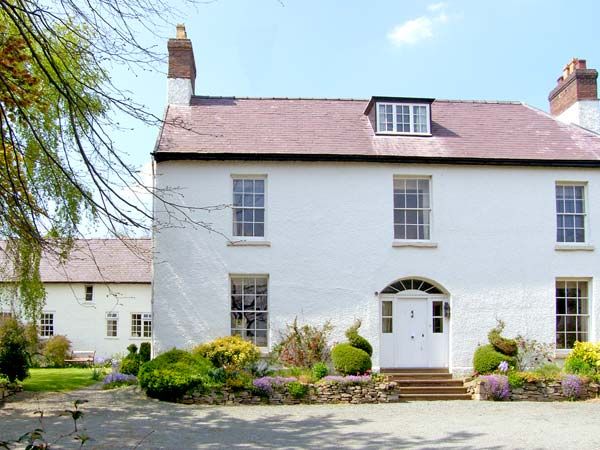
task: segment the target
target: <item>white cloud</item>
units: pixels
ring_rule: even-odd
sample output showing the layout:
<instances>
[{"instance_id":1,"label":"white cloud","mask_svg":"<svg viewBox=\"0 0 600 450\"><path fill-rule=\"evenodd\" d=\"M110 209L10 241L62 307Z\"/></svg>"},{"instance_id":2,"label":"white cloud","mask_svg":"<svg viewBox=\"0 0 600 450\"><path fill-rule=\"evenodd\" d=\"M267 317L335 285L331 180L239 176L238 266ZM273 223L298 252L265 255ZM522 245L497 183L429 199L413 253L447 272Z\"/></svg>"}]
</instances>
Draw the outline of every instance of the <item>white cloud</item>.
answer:
<instances>
[{"instance_id":1,"label":"white cloud","mask_svg":"<svg viewBox=\"0 0 600 450\"><path fill-rule=\"evenodd\" d=\"M401 24L395 26L387 35L391 43L399 47L406 45L413 45L424 40L431 39L434 35L438 25L447 24L452 18L445 13L445 9L448 5L444 2L438 3L430 4L427 8L431 14L421 16L414 19L408 20Z\"/></svg>"},{"instance_id":2,"label":"white cloud","mask_svg":"<svg viewBox=\"0 0 600 450\"><path fill-rule=\"evenodd\" d=\"M432 12L436 12L445 9L447 5L445 2L441 2L437 3L431 4L427 6L427 9Z\"/></svg>"},{"instance_id":3,"label":"white cloud","mask_svg":"<svg viewBox=\"0 0 600 450\"><path fill-rule=\"evenodd\" d=\"M433 35L433 24L430 18L423 16L415 19L409 20L400 25L398 25L389 32L387 36L390 41L397 46L401 46L404 44L409 44L411 45L423 40L431 38Z\"/></svg>"}]
</instances>

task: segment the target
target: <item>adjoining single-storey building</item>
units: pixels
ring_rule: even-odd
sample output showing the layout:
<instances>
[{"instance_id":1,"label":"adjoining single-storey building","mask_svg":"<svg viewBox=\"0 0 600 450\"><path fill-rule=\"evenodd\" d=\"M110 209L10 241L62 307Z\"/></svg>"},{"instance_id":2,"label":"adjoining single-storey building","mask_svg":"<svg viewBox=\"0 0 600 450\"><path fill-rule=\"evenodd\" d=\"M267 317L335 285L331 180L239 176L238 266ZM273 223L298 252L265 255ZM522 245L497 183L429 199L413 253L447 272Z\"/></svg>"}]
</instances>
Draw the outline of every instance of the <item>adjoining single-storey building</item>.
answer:
<instances>
[{"instance_id":1,"label":"adjoining single-storey building","mask_svg":"<svg viewBox=\"0 0 600 450\"><path fill-rule=\"evenodd\" d=\"M46 292L45 304L38 324L40 337L44 340L56 335L64 335L72 342L72 351L95 351L97 357L104 358L126 353L126 347L132 343L150 342L152 337L151 280L151 239L86 239L77 241L66 262L59 262L54 255L44 254L40 266L40 273ZM3 314L11 314L18 310L18 302L11 302L11 298L3 298L0 307Z\"/></svg>"},{"instance_id":2,"label":"adjoining single-storey building","mask_svg":"<svg viewBox=\"0 0 600 450\"><path fill-rule=\"evenodd\" d=\"M368 99L254 98L196 96L196 69L191 41L180 26L177 38L169 40L168 103L163 126L154 151L156 189L174 189L174 200L191 208L174 227L177 211L155 202L153 310L155 351L188 346L228 334L239 334L268 351L277 342L279 331L296 317L303 323L320 324L330 320L335 327L333 340L343 341L343 331L357 318L362 319L361 333L374 345L373 363L376 368L448 368L456 374L471 371L473 353L499 318L507 324L505 332L555 344L557 356L567 354L575 341L600 339L600 230L600 109L596 87L597 72L578 59L570 63L550 96L551 115L520 102L447 100L405 97L406 92ZM230 205L205 211L195 207ZM215 230L209 233L199 222Z\"/></svg>"}]
</instances>

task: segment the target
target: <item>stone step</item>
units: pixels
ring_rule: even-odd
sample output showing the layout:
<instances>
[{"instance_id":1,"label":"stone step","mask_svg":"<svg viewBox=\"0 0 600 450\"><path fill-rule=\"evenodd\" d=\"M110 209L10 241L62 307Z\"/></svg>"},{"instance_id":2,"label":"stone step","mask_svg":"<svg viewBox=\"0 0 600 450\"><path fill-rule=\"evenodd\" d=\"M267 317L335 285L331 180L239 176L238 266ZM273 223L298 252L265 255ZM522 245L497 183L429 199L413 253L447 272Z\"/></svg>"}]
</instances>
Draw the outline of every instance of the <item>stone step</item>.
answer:
<instances>
[{"instance_id":1,"label":"stone step","mask_svg":"<svg viewBox=\"0 0 600 450\"><path fill-rule=\"evenodd\" d=\"M409 394L467 394L467 389L463 386L400 386L400 395Z\"/></svg>"},{"instance_id":2,"label":"stone step","mask_svg":"<svg viewBox=\"0 0 600 450\"><path fill-rule=\"evenodd\" d=\"M452 375L448 373L435 373L413 372L406 372L404 373L388 373L384 374L387 378L393 381L412 379L411 380L417 379L432 380L434 379L439 380L452 380Z\"/></svg>"},{"instance_id":3,"label":"stone step","mask_svg":"<svg viewBox=\"0 0 600 450\"><path fill-rule=\"evenodd\" d=\"M392 373L396 374L409 373L440 373L449 374L449 368L382 368L379 373L385 374Z\"/></svg>"},{"instance_id":4,"label":"stone step","mask_svg":"<svg viewBox=\"0 0 600 450\"><path fill-rule=\"evenodd\" d=\"M402 394L398 396L400 401L429 401L452 400L471 400L472 398L471 394Z\"/></svg>"},{"instance_id":5,"label":"stone step","mask_svg":"<svg viewBox=\"0 0 600 450\"><path fill-rule=\"evenodd\" d=\"M441 387L439 386L454 387L463 387L463 381L458 379L453 380L441 379L403 379L399 380L393 380L401 387L414 386L416 387L420 386L425 387L430 386L435 387L433 386Z\"/></svg>"}]
</instances>

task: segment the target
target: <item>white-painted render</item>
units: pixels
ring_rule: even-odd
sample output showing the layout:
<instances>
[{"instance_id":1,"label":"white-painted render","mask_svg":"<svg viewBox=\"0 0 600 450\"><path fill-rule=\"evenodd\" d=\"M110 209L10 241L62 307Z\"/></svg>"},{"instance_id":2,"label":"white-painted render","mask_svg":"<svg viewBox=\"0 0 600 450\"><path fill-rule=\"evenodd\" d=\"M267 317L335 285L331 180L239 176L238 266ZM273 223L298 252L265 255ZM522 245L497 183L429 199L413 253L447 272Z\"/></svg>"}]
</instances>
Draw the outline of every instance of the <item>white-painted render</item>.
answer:
<instances>
[{"instance_id":1,"label":"white-painted render","mask_svg":"<svg viewBox=\"0 0 600 450\"><path fill-rule=\"evenodd\" d=\"M167 99L167 104L180 105L189 105L192 96L194 92L191 80L186 78L168 78Z\"/></svg>"},{"instance_id":2,"label":"white-painted render","mask_svg":"<svg viewBox=\"0 0 600 450\"><path fill-rule=\"evenodd\" d=\"M279 331L296 317L303 323L318 324L330 320L335 327L333 341L343 341L343 331L358 317L364 322L360 332L374 345L373 366L380 367L380 291L393 281L410 276L432 281L446 293L452 309L449 324L449 367L456 373L469 372L475 346L487 342L487 334L499 318L506 322L506 336L522 335L552 344L555 340L555 280L566 276L591 280L590 339L599 339L598 278L600 274L599 238L600 234L600 172L595 169L316 162L226 162L174 161L157 163L156 187L178 187L178 201L190 206L232 204L232 175L257 175L266 177L266 233L264 242L231 246L223 236L192 225L165 227L166 215L156 206L153 301L155 353L174 347L184 348L230 333L230 274L269 274L269 344L277 343ZM431 242L426 246L403 246L393 240L393 178L408 175L431 177L432 223ZM568 251L556 248L555 182L570 181L586 183L588 219L587 245ZM218 211L195 213L194 218L211 223L215 230L231 236L233 212L229 208Z\"/></svg>"},{"instance_id":3,"label":"white-painted render","mask_svg":"<svg viewBox=\"0 0 600 450\"><path fill-rule=\"evenodd\" d=\"M573 104L559 115L555 118L565 123L573 123L600 134L600 100L596 99L597 100L579 100Z\"/></svg>"},{"instance_id":4,"label":"white-painted render","mask_svg":"<svg viewBox=\"0 0 600 450\"><path fill-rule=\"evenodd\" d=\"M151 284L107 284L59 283L45 283L46 295L43 313L52 313L54 317L54 335L64 335L72 342L72 350L79 351L95 351L97 357L106 358L127 353L126 347L132 343L150 342L150 337L131 337L131 313L151 313ZM117 337L107 337L106 314L109 312L116 312L118 316ZM85 286L93 286L93 299L89 302L85 296Z\"/></svg>"}]
</instances>

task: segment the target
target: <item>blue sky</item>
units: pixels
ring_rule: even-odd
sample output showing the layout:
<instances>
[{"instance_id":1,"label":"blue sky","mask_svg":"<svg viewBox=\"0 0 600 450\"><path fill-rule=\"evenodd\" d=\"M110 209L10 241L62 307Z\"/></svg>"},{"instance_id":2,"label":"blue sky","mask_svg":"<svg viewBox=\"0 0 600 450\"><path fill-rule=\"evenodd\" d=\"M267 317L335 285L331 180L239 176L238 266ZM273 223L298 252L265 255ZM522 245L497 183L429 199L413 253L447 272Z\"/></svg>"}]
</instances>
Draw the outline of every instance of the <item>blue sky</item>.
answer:
<instances>
[{"instance_id":1,"label":"blue sky","mask_svg":"<svg viewBox=\"0 0 600 450\"><path fill-rule=\"evenodd\" d=\"M196 94L207 95L368 98L373 95L380 95L461 99L520 100L547 111L547 97L563 67L574 56L587 59L589 67L600 69L600 36L598 32L599 1L520 0L487 1L483 0L414 1L248 0L219 0L182 9L178 21L184 22L194 47L197 69ZM159 115L163 112L166 91L166 63L160 72L133 72L114 70L114 83L132 91L133 97ZM118 146L127 152L130 163L140 166L148 162L158 130L127 122L132 130L114 135ZM175 36L174 26L160 31L164 37L144 36L144 41L166 51L166 38Z\"/></svg>"}]
</instances>

